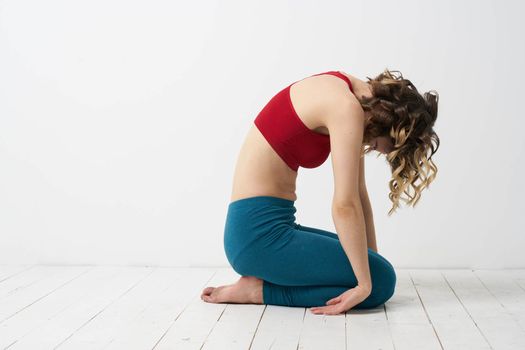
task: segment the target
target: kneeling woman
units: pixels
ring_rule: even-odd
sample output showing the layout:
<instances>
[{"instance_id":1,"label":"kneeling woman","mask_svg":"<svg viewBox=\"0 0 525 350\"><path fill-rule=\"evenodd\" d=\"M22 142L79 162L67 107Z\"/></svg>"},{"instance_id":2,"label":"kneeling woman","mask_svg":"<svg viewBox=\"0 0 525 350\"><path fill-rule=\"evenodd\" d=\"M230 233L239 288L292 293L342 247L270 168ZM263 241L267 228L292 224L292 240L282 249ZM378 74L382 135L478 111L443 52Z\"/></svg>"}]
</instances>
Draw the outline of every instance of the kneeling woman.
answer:
<instances>
[{"instance_id":1,"label":"kneeling woman","mask_svg":"<svg viewBox=\"0 0 525 350\"><path fill-rule=\"evenodd\" d=\"M431 158L439 146L439 139L433 128L437 115L438 94L427 92L421 95L410 81L387 70L366 82L341 71L331 71L315 74L290 84L275 95L258 114L242 145L235 168L232 194L228 208L224 234L224 247L228 261L241 277L235 284L203 289L201 300L214 303L249 303L309 307L314 314L339 314L351 309L373 308L386 302L395 293L396 275L392 264L377 252L372 210L365 183L364 155L372 151L384 154L392 170L389 197L393 204L389 216L398 207L400 199L414 206L420 198L420 192L434 180L437 169ZM296 181L299 167L314 168L324 163L331 152L335 188L331 206L336 233L301 225L295 219ZM409 199L400 198L404 192Z\"/></svg>"}]
</instances>

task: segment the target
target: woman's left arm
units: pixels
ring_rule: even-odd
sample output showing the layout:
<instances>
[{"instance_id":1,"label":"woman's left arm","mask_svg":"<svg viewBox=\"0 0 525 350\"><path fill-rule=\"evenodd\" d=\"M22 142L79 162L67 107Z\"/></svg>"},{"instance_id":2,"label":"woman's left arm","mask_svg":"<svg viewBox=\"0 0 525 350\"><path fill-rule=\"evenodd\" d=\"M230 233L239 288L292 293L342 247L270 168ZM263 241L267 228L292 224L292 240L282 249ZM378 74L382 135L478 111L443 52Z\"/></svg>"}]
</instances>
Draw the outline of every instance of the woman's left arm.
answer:
<instances>
[{"instance_id":1,"label":"woman's left arm","mask_svg":"<svg viewBox=\"0 0 525 350\"><path fill-rule=\"evenodd\" d=\"M365 156L362 156L360 162L360 168L359 185L360 197L363 210L366 228L367 246L371 249L376 252L378 251L377 246L373 216L372 206L370 202L366 185L364 168L365 168L364 160Z\"/></svg>"}]
</instances>

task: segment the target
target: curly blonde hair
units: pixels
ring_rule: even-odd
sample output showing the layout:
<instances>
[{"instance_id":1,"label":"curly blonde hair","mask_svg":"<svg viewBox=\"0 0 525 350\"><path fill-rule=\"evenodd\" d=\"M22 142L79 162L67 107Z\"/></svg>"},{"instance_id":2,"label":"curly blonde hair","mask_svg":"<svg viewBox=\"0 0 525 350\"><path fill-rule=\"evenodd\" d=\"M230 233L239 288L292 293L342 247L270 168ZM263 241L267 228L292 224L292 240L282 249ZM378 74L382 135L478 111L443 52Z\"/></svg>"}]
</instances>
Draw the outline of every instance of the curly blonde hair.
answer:
<instances>
[{"instance_id":1,"label":"curly blonde hair","mask_svg":"<svg viewBox=\"0 0 525 350\"><path fill-rule=\"evenodd\" d=\"M432 158L439 147L440 140L433 128L435 122L437 118L439 94L433 89L421 95L411 81L404 78L399 71L386 69L373 79L367 77L373 93L373 97L363 97L359 100L365 113L365 127L363 140L367 143L376 137L384 136L391 139L394 149L386 155L386 160L390 164L392 175L389 185L390 190L389 199L393 203L392 207L388 212L388 217L398 208L401 199L414 208L420 198L422 190L428 187L435 178L437 173L437 168ZM370 146L364 148L363 156L372 150ZM406 198L400 197L406 193Z\"/></svg>"}]
</instances>

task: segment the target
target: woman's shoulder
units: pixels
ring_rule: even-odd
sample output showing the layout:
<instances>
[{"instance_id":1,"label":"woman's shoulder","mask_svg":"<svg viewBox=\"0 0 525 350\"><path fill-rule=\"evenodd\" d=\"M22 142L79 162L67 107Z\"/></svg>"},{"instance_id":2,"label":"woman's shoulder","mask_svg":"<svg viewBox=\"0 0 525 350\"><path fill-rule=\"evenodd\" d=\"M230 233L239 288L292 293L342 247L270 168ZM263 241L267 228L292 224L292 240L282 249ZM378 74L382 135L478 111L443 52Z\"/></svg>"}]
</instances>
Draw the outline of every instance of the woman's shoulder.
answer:
<instances>
[{"instance_id":1,"label":"woman's shoulder","mask_svg":"<svg viewBox=\"0 0 525 350\"><path fill-rule=\"evenodd\" d=\"M341 71L331 71L324 73L320 73L306 77L293 83L293 89L296 91L303 91L307 94L311 95L315 95L316 99L331 102L342 99L345 100L355 100L355 97L352 92L347 81L343 77L336 74L327 74L332 72L339 73L349 79L351 85L354 78L345 72Z\"/></svg>"}]
</instances>

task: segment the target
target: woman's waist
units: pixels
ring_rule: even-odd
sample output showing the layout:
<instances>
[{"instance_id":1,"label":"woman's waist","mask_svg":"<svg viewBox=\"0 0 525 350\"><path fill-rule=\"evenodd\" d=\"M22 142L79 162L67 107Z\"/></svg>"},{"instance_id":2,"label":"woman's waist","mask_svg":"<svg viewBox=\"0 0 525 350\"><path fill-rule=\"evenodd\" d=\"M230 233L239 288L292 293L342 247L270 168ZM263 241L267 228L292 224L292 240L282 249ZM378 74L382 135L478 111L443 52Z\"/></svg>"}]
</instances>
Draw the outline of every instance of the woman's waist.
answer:
<instances>
[{"instance_id":1,"label":"woman's waist","mask_svg":"<svg viewBox=\"0 0 525 350\"><path fill-rule=\"evenodd\" d=\"M254 196L235 200L229 203L227 213L225 228L225 234L229 234L242 235L247 237L252 237L267 233L277 229L285 229L294 225L296 220L295 214L296 212L295 201L285 198L263 195L265 196Z\"/></svg>"},{"instance_id":2,"label":"woman's waist","mask_svg":"<svg viewBox=\"0 0 525 350\"><path fill-rule=\"evenodd\" d=\"M241 169L238 167L235 174L230 198L230 202L246 198L266 196L282 198L292 201L296 201L297 200L295 179L288 178L287 176L278 176L279 172L274 172L272 176L271 169L266 169L258 171L254 169Z\"/></svg>"},{"instance_id":3,"label":"woman's waist","mask_svg":"<svg viewBox=\"0 0 525 350\"><path fill-rule=\"evenodd\" d=\"M290 211L296 212L295 205L295 199L291 199L281 193L279 194L249 195L239 198L232 196L233 199L230 202L228 206L228 210L233 209L248 210L248 211L256 209L257 210L271 209L276 207L281 208L286 208Z\"/></svg>"}]
</instances>

